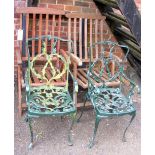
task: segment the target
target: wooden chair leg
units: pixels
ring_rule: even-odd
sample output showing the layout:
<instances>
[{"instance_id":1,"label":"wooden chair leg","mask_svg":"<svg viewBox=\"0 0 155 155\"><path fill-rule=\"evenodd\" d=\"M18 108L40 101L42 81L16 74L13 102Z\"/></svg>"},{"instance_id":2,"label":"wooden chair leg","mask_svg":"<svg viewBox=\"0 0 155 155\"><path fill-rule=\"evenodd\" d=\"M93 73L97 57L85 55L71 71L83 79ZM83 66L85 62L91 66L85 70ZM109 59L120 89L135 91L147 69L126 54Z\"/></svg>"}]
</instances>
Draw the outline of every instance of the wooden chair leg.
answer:
<instances>
[{"instance_id":1,"label":"wooden chair leg","mask_svg":"<svg viewBox=\"0 0 155 155\"><path fill-rule=\"evenodd\" d=\"M22 97L21 90L21 69L19 65L18 68L18 113L20 118L22 115L22 104L21 106L22 102L21 104L22 100L21 102Z\"/></svg>"},{"instance_id":2,"label":"wooden chair leg","mask_svg":"<svg viewBox=\"0 0 155 155\"><path fill-rule=\"evenodd\" d=\"M128 125L124 131L122 141L125 142L126 142L126 132L129 127L134 119L136 115L135 111L132 115L131 119Z\"/></svg>"},{"instance_id":3,"label":"wooden chair leg","mask_svg":"<svg viewBox=\"0 0 155 155\"><path fill-rule=\"evenodd\" d=\"M93 135L92 139L89 144L88 147L91 148L93 147L95 138L96 136L97 131L99 123L101 119L101 117L100 119L97 115L96 117L95 126Z\"/></svg>"}]
</instances>

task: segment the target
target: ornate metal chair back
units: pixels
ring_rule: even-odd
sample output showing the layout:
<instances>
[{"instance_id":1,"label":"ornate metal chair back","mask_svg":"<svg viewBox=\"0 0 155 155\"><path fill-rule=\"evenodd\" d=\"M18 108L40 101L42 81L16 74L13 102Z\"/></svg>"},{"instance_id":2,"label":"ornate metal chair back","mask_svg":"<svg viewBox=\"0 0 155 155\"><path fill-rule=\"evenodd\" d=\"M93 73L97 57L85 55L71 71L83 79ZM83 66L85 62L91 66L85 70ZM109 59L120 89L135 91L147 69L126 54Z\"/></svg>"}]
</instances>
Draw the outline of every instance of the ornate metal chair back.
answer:
<instances>
[{"instance_id":1,"label":"ornate metal chair back","mask_svg":"<svg viewBox=\"0 0 155 155\"><path fill-rule=\"evenodd\" d=\"M53 87L54 86L65 86L67 90L68 88L68 78L70 59L70 55L69 55L66 57L63 56L56 48L59 39L59 41L62 41L68 43L70 42L71 44L71 41L48 35L49 36L43 36L41 37L42 45L41 52L31 59L30 55L31 45L30 43L31 41L41 39L39 38L32 38L28 39L27 43L28 51L28 68L29 76L33 76L33 79L29 77L30 81L29 81L32 85L33 87L33 81L31 80L35 80L40 81L36 84L38 84L38 86L44 85ZM50 50L47 51L45 40L51 42L51 39L54 39L51 50L49 51Z\"/></svg>"}]
</instances>

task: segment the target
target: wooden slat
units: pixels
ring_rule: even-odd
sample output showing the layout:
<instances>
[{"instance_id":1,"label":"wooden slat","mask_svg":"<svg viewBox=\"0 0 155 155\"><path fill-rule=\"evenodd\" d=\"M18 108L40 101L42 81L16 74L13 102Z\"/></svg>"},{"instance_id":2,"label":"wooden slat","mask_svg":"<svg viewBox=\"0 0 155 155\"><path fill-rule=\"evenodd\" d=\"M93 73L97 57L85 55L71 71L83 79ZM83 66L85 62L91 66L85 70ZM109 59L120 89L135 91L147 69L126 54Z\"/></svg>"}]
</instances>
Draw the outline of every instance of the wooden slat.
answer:
<instances>
[{"instance_id":1,"label":"wooden slat","mask_svg":"<svg viewBox=\"0 0 155 155\"><path fill-rule=\"evenodd\" d=\"M98 40L98 20L96 18L95 23L95 42L99 41ZM96 54L96 58L98 58L98 46L97 44L95 48Z\"/></svg>"},{"instance_id":2,"label":"wooden slat","mask_svg":"<svg viewBox=\"0 0 155 155\"><path fill-rule=\"evenodd\" d=\"M48 35L48 26L49 16L50 15L46 14L46 24L45 35ZM46 47L47 50L47 43L48 45L47 39L46 37L45 41Z\"/></svg>"},{"instance_id":3,"label":"wooden slat","mask_svg":"<svg viewBox=\"0 0 155 155\"><path fill-rule=\"evenodd\" d=\"M52 22L52 36L54 36L55 23L55 15L53 15ZM51 48L52 46L54 41L55 40L51 39Z\"/></svg>"},{"instance_id":4,"label":"wooden slat","mask_svg":"<svg viewBox=\"0 0 155 155\"><path fill-rule=\"evenodd\" d=\"M92 45L92 19L90 19L90 46L93 46ZM91 51L92 55L90 56L92 56L91 60L93 57L93 51L92 47L91 47Z\"/></svg>"},{"instance_id":5,"label":"wooden slat","mask_svg":"<svg viewBox=\"0 0 155 155\"><path fill-rule=\"evenodd\" d=\"M85 40L85 59L88 59L88 55L87 46L87 40L88 42L87 37L87 19L85 19L84 23L85 21L84 25L84 29L85 35L84 34Z\"/></svg>"},{"instance_id":6,"label":"wooden slat","mask_svg":"<svg viewBox=\"0 0 155 155\"><path fill-rule=\"evenodd\" d=\"M68 22L68 40L71 40L71 19L69 19ZM68 43L68 48L69 52L71 49L71 45L72 44Z\"/></svg>"},{"instance_id":7,"label":"wooden slat","mask_svg":"<svg viewBox=\"0 0 155 155\"><path fill-rule=\"evenodd\" d=\"M82 18L80 18L79 21L79 56L81 60L82 58Z\"/></svg>"},{"instance_id":8,"label":"wooden slat","mask_svg":"<svg viewBox=\"0 0 155 155\"><path fill-rule=\"evenodd\" d=\"M76 38L77 34L76 30L77 26L76 27L77 22L75 21L78 19L74 18L74 54L77 55L77 49Z\"/></svg>"},{"instance_id":9,"label":"wooden slat","mask_svg":"<svg viewBox=\"0 0 155 155\"><path fill-rule=\"evenodd\" d=\"M88 81L86 77L80 74L82 73L78 72L77 74L78 78L80 78L82 81L83 82L86 84L88 84Z\"/></svg>"},{"instance_id":10,"label":"wooden slat","mask_svg":"<svg viewBox=\"0 0 155 155\"><path fill-rule=\"evenodd\" d=\"M33 19L32 32L32 37L34 38L35 37L35 33L36 21L36 14L33 14ZM32 40L32 59L35 55L35 40Z\"/></svg>"},{"instance_id":11,"label":"wooden slat","mask_svg":"<svg viewBox=\"0 0 155 155\"><path fill-rule=\"evenodd\" d=\"M33 78L32 82L34 79L34 83L40 83L39 79L32 73L31 78Z\"/></svg>"},{"instance_id":12,"label":"wooden slat","mask_svg":"<svg viewBox=\"0 0 155 155\"><path fill-rule=\"evenodd\" d=\"M114 76L115 72L115 61L113 61L111 65L111 75Z\"/></svg>"},{"instance_id":13,"label":"wooden slat","mask_svg":"<svg viewBox=\"0 0 155 155\"><path fill-rule=\"evenodd\" d=\"M39 19L39 37L41 37L42 31L42 14L40 14ZM38 53L41 53L41 39L39 39L38 44Z\"/></svg>"},{"instance_id":14,"label":"wooden slat","mask_svg":"<svg viewBox=\"0 0 155 155\"><path fill-rule=\"evenodd\" d=\"M20 28L22 31L22 14L20 14ZM19 52L22 52L22 41L19 41L20 51ZM23 53L19 53L21 54ZM21 59L21 58L20 57L20 59Z\"/></svg>"},{"instance_id":15,"label":"wooden slat","mask_svg":"<svg viewBox=\"0 0 155 155\"><path fill-rule=\"evenodd\" d=\"M100 23L100 29L101 41L103 41L103 20L101 20ZM101 52L103 49L103 45L101 43Z\"/></svg>"},{"instance_id":16,"label":"wooden slat","mask_svg":"<svg viewBox=\"0 0 155 155\"><path fill-rule=\"evenodd\" d=\"M66 16L68 18L80 18L93 19L106 19L106 17L104 16L99 15L101 14L87 13L67 13Z\"/></svg>"},{"instance_id":17,"label":"wooden slat","mask_svg":"<svg viewBox=\"0 0 155 155\"><path fill-rule=\"evenodd\" d=\"M39 14L46 14L61 15L65 15L65 11L56 9L49 8L51 9L47 8L43 8L33 7L17 7L16 9L16 13L24 13Z\"/></svg>"},{"instance_id":18,"label":"wooden slat","mask_svg":"<svg viewBox=\"0 0 155 155\"><path fill-rule=\"evenodd\" d=\"M59 15L58 24L58 37L60 38L61 25L61 15ZM58 40L57 47L57 51L61 50L60 49L60 40Z\"/></svg>"},{"instance_id":19,"label":"wooden slat","mask_svg":"<svg viewBox=\"0 0 155 155\"><path fill-rule=\"evenodd\" d=\"M88 69L80 69L78 70L87 80L87 75ZM97 83L93 78L89 77L96 85Z\"/></svg>"},{"instance_id":20,"label":"wooden slat","mask_svg":"<svg viewBox=\"0 0 155 155\"><path fill-rule=\"evenodd\" d=\"M85 84L81 79L77 78L78 84L85 89L88 88L88 84Z\"/></svg>"},{"instance_id":21,"label":"wooden slat","mask_svg":"<svg viewBox=\"0 0 155 155\"><path fill-rule=\"evenodd\" d=\"M29 14L26 14L26 41L28 39L28 35L29 25ZM28 52L27 54L28 50L27 52L28 49L26 47L26 56L28 56Z\"/></svg>"}]
</instances>

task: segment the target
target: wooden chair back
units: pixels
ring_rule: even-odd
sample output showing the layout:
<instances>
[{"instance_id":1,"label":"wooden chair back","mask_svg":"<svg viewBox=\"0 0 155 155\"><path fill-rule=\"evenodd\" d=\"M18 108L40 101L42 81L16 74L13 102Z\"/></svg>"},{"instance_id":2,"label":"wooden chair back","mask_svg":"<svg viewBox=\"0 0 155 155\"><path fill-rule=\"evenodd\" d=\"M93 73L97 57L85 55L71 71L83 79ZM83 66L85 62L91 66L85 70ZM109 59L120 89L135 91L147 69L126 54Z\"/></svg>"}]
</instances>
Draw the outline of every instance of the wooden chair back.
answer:
<instances>
[{"instance_id":1,"label":"wooden chair back","mask_svg":"<svg viewBox=\"0 0 155 155\"><path fill-rule=\"evenodd\" d=\"M15 12L20 13L20 29L24 30L23 31L23 41L19 44L21 44L21 48L22 54L21 52L22 57L22 61L27 61L28 57L28 53L26 47L26 43L28 44L30 51L29 50L31 59L33 59L35 55L41 53L41 39L37 40L36 42L34 39L30 45L27 41L29 37L30 38L40 37L44 35L48 35L60 37L61 36L62 24L62 18L64 17L65 13L64 11L60 10L51 9L45 8L39 8L29 7L27 8L17 8ZM47 51L50 51L52 45L54 41L53 38L49 43L47 39L45 40ZM57 46L57 50L59 51L61 45L61 41L59 39Z\"/></svg>"},{"instance_id":2,"label":"wooden chair back","mask_svg":"<svg viewBox=\"0 0 155 155\"><path fill-rule=\"evenodd\" d=\"M107 25L106 26L105 19L106 17L99 14L89 13L67 13L66 16L68 19L68 38L69 40L72 39L74 43L74 55L75 55L83 62L89 62L89 55L88 48L94 43L102 41L111 40L111 38L112 34L108 33L110 32L110 30ZM101 44L97 45L96 45L94 49L92 49L94 54L93 56L94 60L98 58L100 53L105 47L108 49L106 49L108 52L111 47L107 46L104 46ZM121 58L123 56L121 48L117 48L114 53Z\"/></svg>"}]
</instances>

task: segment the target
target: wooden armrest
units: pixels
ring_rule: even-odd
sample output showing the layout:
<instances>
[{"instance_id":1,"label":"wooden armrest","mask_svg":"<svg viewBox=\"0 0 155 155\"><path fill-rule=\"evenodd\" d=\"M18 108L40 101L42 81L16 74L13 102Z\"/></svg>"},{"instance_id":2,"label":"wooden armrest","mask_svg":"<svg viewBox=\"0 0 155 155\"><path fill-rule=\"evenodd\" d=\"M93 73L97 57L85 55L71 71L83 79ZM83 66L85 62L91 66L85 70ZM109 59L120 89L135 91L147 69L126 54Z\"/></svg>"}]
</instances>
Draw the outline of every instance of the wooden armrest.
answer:
<instances>
[{"instance_id":1,"label":"wooden armrest","mask_svg":"<svg viewBox=\"0 0 155 155\"><path fill-rule=\"evenodd\" d=\"M21 54L20 51L16 51L17 62L18 64L22 64Z\"/></svg>"},{"instance_id":2,"label":"wooden armrest","mask_svg":"<svg viewBox=\"0 0 155 155\"><path fill-rule=\"evenodd\" d=\"M78 57L72 53L67 52L69 51L65 51L62 49L60 50L64 57L68 57L70 54L71 61L72 61L78 65L78 66L82 66L82 60Z\"/></svg>"}]
</instances>

